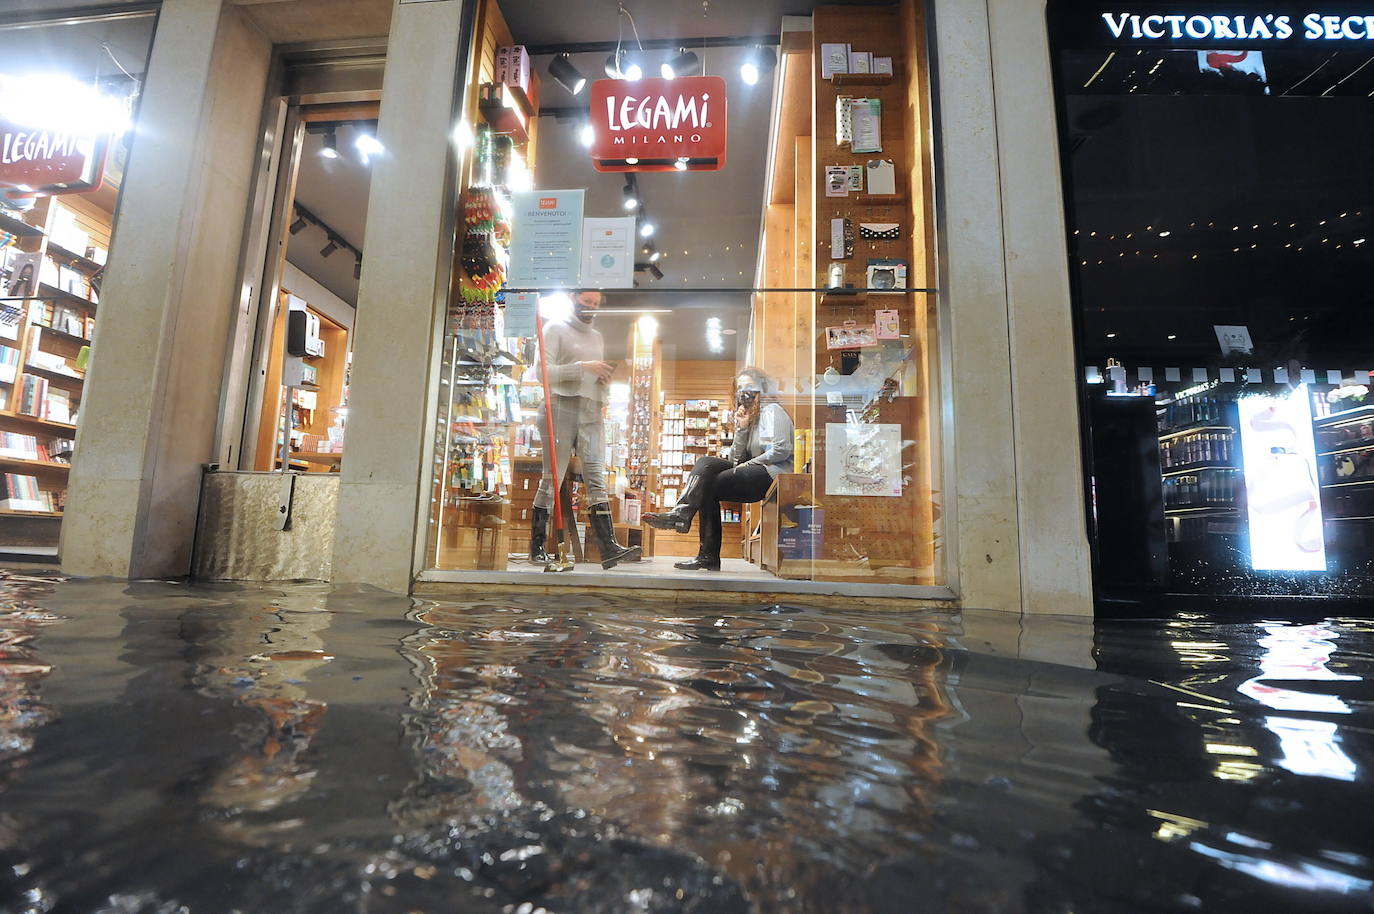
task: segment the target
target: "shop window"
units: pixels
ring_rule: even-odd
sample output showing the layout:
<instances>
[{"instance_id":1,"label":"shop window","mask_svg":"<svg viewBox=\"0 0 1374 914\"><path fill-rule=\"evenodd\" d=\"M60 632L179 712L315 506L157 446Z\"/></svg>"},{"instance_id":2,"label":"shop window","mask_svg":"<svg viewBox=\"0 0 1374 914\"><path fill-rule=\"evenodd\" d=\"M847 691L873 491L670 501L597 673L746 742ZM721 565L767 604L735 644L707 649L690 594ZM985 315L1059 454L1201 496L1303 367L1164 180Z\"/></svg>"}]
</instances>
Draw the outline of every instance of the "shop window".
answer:
<instances>
[{"instance_id":1,"label":"shop window","mask_svg":"<svg viewBox=\"0 0 1374 914\"><path fill-rule=\"evenodd\" d=\"M0 25L0 218L0 444L0 558L55 561L105 264L112 244L112 228L155 22L154 15L132 15L11 28Z\"/></svg>"},{"instance_id":2,"label":"shop window","mask_svg":"<svg viewBox=\"0 0 1374 914\"><path fill-rule=\"evenodd\" d=\"M941 530L939 344L926 43L920 3L798 7L805 15L762 19L732 4L653 3L574 22L528 0L486 0L476 5L468 84L455 139L463 150L452 290L445 334L426 564L435 570L541 574L552 570L658 579L668 576L930 585L945 584Z\"/></svg>"},{"instance_id":3,"label":"shop window","mask_svg":"<svg viewBox=\"0 0 1374 914\"><path fill-rule=\"evenodd\" d=\"M1374 131L1374 77L1364 43L1296 17L1202 2L1190 18L1109 14L1077 0L1056 0L1050 4L1084 413L1090 445L1089 484L1097 560L1097 592L1103 605L1174 599L1191 606L1199 597L1316 596L1366 598L1374 594L1374 445L1370 339L1354 317L1368 307L1374 204L1369 144ZM1365 18L1336 19L1363 36Z\"/></svg>"}]
</instances>

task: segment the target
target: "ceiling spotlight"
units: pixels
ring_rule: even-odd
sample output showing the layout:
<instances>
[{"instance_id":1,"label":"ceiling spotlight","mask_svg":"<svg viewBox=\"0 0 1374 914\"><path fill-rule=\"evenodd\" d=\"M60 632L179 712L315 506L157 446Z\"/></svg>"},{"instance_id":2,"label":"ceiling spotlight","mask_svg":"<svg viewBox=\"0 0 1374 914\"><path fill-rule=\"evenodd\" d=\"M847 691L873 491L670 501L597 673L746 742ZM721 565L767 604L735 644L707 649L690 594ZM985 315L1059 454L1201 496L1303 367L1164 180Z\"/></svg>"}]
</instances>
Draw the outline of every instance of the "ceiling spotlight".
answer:
<instances>
[{"instance_id":1,"label":"ceiling spotlight","mask_svg":"<svg viewBox=\"0 0 1374 914\"><path fill-rule=\"evenodd\" d=\"M765 73L769 72L776 64L776 55L771 48L757 46L749 50L745 59L740 66L740 74L743 81L748 85L756 85Z\"/></svg>"},{"instance_id":2,"label":"ceiling spotlight","mask_svg":"<svg viewBox=\"0 0 1374 914\"><path fill-rule=\"evenodd\" d=\"M385 148L376 137L370 134L362 133L355 139L355 147L360 155L362 163L367 166L372 158L384 152Z\"/></svg>"},{"instance_id":3,"label":"ceiling spotlight","mask_svg":"<svg viewBox=\"0 0 1374 914\"><path fill-rule=\"evenodd\" d=\"M676 170L681 171L687 170L689 161L687 157L679 157L676 161L674 166Z\"/></svg>"},{"instance_id":4,"label":"ceiling spotlight","mask_svg":"<svg viewBox=\"0 0 1374 914\"><path fill-rule=\"evenodd\" d=\"M639 201L636 187L632 181L627 181L623 188L624 200L623 205L625 210L630 211L637 209L639 205Z\"/></svg>"},{"instance_id":5,"label":"ceiling spotlight","mask_svg":"<svg viewBox=\"0 0 1374 914\"><path fill-rule=\"evenodd\" d=\"M642 67L628 51L622 49L614 52L608 56L604 69L609 78L634 81L640 79L643 74Z\"/></svg>"},{"instance_id":6,"label":"ceiling spotlight","mask_svg":"<svg viewBox=\"0 0 1374 914\"><path fill-rule=\"evenodd\" d=\"M686 49L680 49L679 53L669 60L660 65L660 71L663 78L672 79L678 76L692 75L698 71L701 65L701 61L697 54Z\"/></svg>"},{"instance_id":7,"label":"ceiling spotlight","mask_svg":"<svg viewBox=\"0 0 1374 914\"><path fill-rule=\"evenodd\" d=\"M656 229L656 228L653 222L646 219L639 229L641 237L647 238L652 237Z\"/></svg>"},{"instance_id":8,"label":"ceiling spotlight","mask_svg":"<svg viewBox=\"0 0 1374 914\"><path fill-rule=\"evenodd\" d=\"M320 252L321 256L326 258L339 249L341 246L335 239L330 238L326 246Z\"/></svg>"},{"instance_id":9,"label":"ceiling spotlight","mask_svg":"<svg viewBox=\"0 0 1374 914\"><path fill-rule=\"evenodd\" d=\"M571 61L569 54L563 53L554 57L548 67L548 73L571 94L576 95L585 87L587 80Z\"/></svg>"},{"instance_id":10,"label":"ceiling spotlight","mask_svg":"<svg viewBox=\"0 0 1374 914\"><path fill-rule=\"evenodd\" d=\"M662 254L656 250L655 250L650 253L649 258L649 262L652 264L657 262L661 258Z\"/></svg>"},{"instance_id":11,"label":"ceiling spotlight","mask_svg":"<svg viewBox=\"0 0 1374 914\"><path fill-rule=\"evenodd\" d=\"M648 272L657 280L661 280L665 277L662 271L656 264L651 263L648 268Z\"/></svg>"},{"instance_id":12,"label":"ceiling spotlight","mask_svg":"<svg viewBox=\"0 0 1374 914\"><path fill-rule=\"evenodd\" d=\"M639 159L636 157L627 157L624 161L629 165L636 165L639 163Z\"/></svg>"},{"instance_id":13,"label":"ceiling spotlight","mask_svg":"<svg viewBox=\"0 0 1374 914\"><path fill-rule=\"evenodd\" d=\"M308 220L298 212L296 218L290 226L289 229L291 234L296 234L303 230L308 225Z\"/></svg>"},{"instance_id":14,"label":"ceiling spotlight","mask_svg":"<svg viewBox=\"0 0 1374 914\"><path fill-rule=\"evenodd\" d=\"M334 159L339 158L339 153L337 149L337 137L334 129L330 128L324 137L323 144L319 154L323 157L329 159Z\"/></svg>"},{"instance_id":15,"label":"ceiling spotlight","mask_svg":"<svg viewBox=\"0 0 1374 914\"><path fill-rule=\"evenodd\" d=\"M579 140L584 147L590 148L595 143L595 131L591 124L587 122L579 131Z\"/></svg>"},{"instance_id":16,"label":"ceiling spotlight","mask_svg":"<svg viewBox=\"0 0 1374 914\"><path fill-rule=\"evenodd\" d=\"M355 280L360 280L361 274L361 258L355 260L355 264L353 274Z\"/></svg>"}]
</instances>

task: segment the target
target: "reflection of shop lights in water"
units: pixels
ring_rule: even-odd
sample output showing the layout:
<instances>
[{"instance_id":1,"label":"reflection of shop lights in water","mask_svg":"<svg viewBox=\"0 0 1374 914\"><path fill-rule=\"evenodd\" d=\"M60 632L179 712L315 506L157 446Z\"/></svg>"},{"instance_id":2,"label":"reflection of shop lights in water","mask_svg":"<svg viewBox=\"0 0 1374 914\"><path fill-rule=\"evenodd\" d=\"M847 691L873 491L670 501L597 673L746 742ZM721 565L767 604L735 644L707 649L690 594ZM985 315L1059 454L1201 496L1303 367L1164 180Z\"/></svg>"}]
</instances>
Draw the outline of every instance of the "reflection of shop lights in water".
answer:
<instances>
[{"instance_id":1,"label":"reflection of shop lights in water","mask_svg":"<svg viewBox=\"0 0 1374 914\"><path fill-rule=\"evenodd\" d=\"M1255 395L1237 399L1249 530L1250 564L1254 570L1291 570L1326 571L1326 562L1310 398L1307 384L1301 384L1286 395Z\"/></svg>"},{"instance_id":2,"label":"reflection of shop lights in water","mask_svg":"<svg viewBox=\"0 0 1374 914\"><path fill-rule=\"evenodd\" d=\"M15 76L0 75L0 108L6 120L23 127L90 138L105 134L122 134L131 127L131 118L127 99L104 95L94 88L69 76L56 73L34 73Z\"/></svg>"},{"instance_id":3,"label":"reflection of shop lights in water","mask_svg":"<svg viewBox=\"0 0 1374 914\"><path fill-rule=\"evenodd\" d=\"M1357 878L1333 869L1305 861L1294 865L1258 857L1252 854L1225 850L1194 840L1189 843L1189 848L1200 855L1213 859L1221 866L1272 884L1314 891L1326 891L1348 894L1368 891L1374 884L1369 880Z\"/></svg>"}]
</instances>

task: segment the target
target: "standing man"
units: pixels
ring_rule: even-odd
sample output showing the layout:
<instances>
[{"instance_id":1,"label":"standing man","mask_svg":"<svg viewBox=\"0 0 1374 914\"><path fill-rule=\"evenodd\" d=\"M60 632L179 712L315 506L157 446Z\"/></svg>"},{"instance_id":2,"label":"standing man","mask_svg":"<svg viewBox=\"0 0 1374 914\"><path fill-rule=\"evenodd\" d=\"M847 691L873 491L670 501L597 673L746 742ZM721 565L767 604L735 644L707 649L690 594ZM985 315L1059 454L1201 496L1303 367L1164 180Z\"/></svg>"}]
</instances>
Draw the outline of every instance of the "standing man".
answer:
<instances>
[{"instance_id":1,"label":"standing man","mask_svg":"<svg viewBox=\"0 0 1374 914\"><path fill-rule=\"evenodd\" d=\"M591 325L603 299L601 291L589 288L572 294L573 312L567 320L549 322L543 329L549 391L554 430L542 426L544 470L534 502L530 552L532 563L545 564L552 560L545 548L555 483L565 479L572 453L576 451L582 462L582 476L591 530L600 548L603 569L609 569L623 561L639 561L640 547L625 547L616 542L605 479L605 445L604 414L613 367L604 361L604 339ZM551 470L550 441L559 463L556 474Z\"/></svg>"}]
</instances>

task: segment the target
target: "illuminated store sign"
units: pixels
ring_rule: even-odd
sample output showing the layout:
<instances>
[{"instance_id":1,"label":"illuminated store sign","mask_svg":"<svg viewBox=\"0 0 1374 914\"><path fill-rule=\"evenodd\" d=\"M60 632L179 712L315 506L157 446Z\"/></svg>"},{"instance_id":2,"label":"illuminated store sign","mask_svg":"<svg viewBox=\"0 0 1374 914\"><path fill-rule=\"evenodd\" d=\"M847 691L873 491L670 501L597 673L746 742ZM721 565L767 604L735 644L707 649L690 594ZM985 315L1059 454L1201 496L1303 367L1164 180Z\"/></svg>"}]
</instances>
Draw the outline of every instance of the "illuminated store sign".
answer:
<instances>
[{"instance_id":1,"label":"illuminated store sign","mask_svg":"<svg viewBox=\"0 0 1374 914\"><path fill-rule=\"evenodd\" d=\"M1374 41L1374 15L1348 15L1323 11L1293 14L1269 12L1244 14L1149 13L1127 12L1105 12L1100 15L1109 38L1120 40L1129 40L1283 42L1291 39L1315 41Z\"/></svg>"},{"instance_id":2,"label":"illuminated store sign","mask_svg":"<svg viewBox=\"0 0 1374 914\"><path fill-rule=\"evenodd\" d=\"M1326 562L1310 395L1305 383L1283 396L1257 395L1237 399L1240 425L1249 528L1251 567L1256 570L1326 571Z\"/></svg>"},{"instance_id":3,"label":"illuminated store sign","mask_svg":"<svg viewBox=\"0 0 1374 914\"><path fill-rule=\"evenodd\" d=\"M103 175L107 145L106 139L19 126L0 117L0 183L21 193L39 193L54 194L84 192L97 187Z\"/></svg>"},{"instance_id":4,"label":"illuminated store sign","mask_svg":"<svg viewBox=\"0 0 1374 914\"><path fill-rule=\"evenodd\" d=\"M645 78L637 80L605 79L593 83L591 100L592 156L596 170L605 172L691 170L719 170L725 163L727 130L727 98L725 81L718 76L672 78Z\"/></svg>"}]
</instances>

